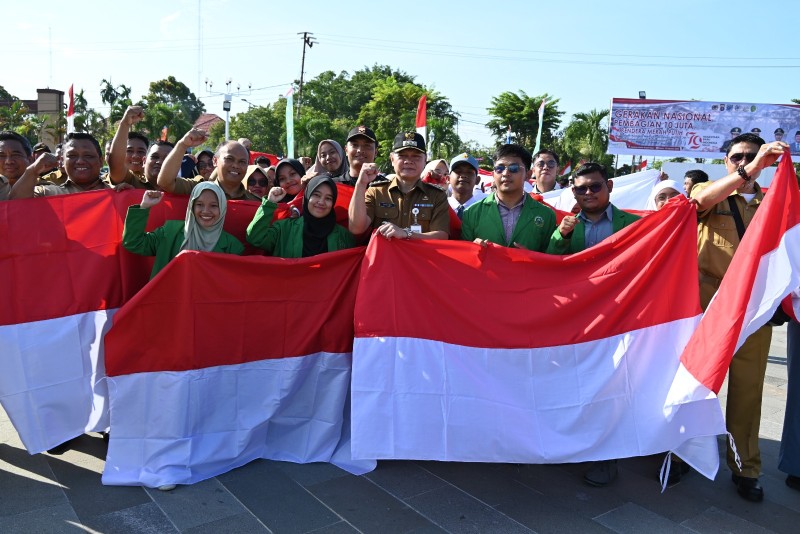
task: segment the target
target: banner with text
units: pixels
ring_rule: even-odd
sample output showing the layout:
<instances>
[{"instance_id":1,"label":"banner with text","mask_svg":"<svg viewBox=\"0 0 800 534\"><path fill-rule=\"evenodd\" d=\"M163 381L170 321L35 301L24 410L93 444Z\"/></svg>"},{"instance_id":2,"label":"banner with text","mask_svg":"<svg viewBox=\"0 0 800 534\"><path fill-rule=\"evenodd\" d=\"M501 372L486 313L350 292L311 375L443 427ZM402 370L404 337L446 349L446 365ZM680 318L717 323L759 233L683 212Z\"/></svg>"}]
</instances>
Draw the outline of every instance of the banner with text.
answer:
<instances>
[{"instance_id":1,"label":"banner with text","mask_svg":"<svg viewBox=\"0 0 800 534\"><path fill-rule=\"evenodd\" d=\"M611 118L608 149L609 154L635 155L650 154L663 157L683 157L722 158L727 150L731 140L742 133L754 133L768 142L779 140L789 144L792 154L800 154L800 105L661 100L613 98L611 108Z\"/></svg>"}]
</instances>

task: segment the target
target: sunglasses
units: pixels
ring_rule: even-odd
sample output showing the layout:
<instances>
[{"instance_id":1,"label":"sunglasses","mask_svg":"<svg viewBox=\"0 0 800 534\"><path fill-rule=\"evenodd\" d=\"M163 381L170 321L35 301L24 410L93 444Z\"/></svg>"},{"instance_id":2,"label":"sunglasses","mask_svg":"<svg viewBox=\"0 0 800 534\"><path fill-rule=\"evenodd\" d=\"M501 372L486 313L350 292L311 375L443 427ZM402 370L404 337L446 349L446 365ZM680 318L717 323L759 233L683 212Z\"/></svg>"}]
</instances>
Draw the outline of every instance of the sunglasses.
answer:
<instances>
[{"instance_id":1,"label":"sunglasses","mask_svg":"<svg viewBox=\"0 0 800 534\"><path fill-rule=\"evenodd\" d=\"M597 193L601 191L603 187L603 184L599 182L595 182L587 186L573 186L573 190L576 195L586 195L589 190L593 193Z\"/></svg>"},{"instance_id":2,"label":"sunglasses","mask_svg":"<svg viewBox=\"0 0 800 534\"><path fill-rule=\"evenodd\" d=\"M269 184L267 179L262 179L256 180L252 178L249 178L247 182L248 187L249 186L254 186L265 187Z\"/></svg>"},{"instance_id":3,"label":"sunglasses","mask_svg":"<svg viewBox=\"0 0 800 534\"><path fill-rule=\"evenodd\" d=\"M494 172L501 174L507 169L511 174L516 173L521 170L522 166L516 163L514 163L506 166L501 164L494 166Z\"/></svg>"},{"instance_id":4,"label":"sunglasses","mask_svg":"<svg viewBox=\"0 0 800 534\"><path fill-rule=\"evenodd\" d=\"M754 160L758 153L736 153L728 156L728 159L733 163L738 165L743 159L748 163L750 163Z\"/></svg>"},{"instance_id":5,"label":"sunglasses","mask_svg":"<svg viewBox=\"0 0 800 534\"><path fill-rule=\"evenodd\" d=\"M551 160L547 161L541 161L537 162L534 166L539 169L543 169L546 167L550 169L552 169L556 168L557 164L554 160Z\"/></svg>"}]
</instances>

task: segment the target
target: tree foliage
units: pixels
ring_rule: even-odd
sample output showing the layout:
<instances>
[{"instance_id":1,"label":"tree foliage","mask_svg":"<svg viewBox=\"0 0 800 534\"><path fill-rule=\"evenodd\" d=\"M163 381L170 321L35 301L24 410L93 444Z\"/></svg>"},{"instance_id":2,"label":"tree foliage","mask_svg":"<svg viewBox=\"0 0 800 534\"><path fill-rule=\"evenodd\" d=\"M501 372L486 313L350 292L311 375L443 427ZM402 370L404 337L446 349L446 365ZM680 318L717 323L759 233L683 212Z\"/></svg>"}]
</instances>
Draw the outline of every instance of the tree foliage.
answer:
<instances>
[{"instance_id":1,"label":"tree foliage","mask_svg":"<svg viewBox=\"0 0 800 534\"><path fill-rule=\"evenodd\" d=\"M608 142L608 132L603 123L609 114L609 110L598 110L594 109L588 112L576 113L561 135L557 144L557 149L560 153L563 160L577 162L583 160L596 162L608 167L613 164L613 156L606 153Z\"/></svg>"},{"instance_id":2,"label":"tree foliage","mask_svg":"<svg viewBox=\"0 0 800 534\"><path fill-rule=\"evenodd\" d=\"M512 92L504 92L497 96L492 98L491 105L487 110L493 118L486 124L494 136L498 145L505 142L509 126L511 127L512 141L531 150L535 147L539 121L538 110L543 100L546 100L541 145L542 147L555 146L556 133L561 123L561 117L565 114L557 108L559 100L546 93L538 96L529 96L520 89L519 94Z\"/></svg>"}]
</instances>

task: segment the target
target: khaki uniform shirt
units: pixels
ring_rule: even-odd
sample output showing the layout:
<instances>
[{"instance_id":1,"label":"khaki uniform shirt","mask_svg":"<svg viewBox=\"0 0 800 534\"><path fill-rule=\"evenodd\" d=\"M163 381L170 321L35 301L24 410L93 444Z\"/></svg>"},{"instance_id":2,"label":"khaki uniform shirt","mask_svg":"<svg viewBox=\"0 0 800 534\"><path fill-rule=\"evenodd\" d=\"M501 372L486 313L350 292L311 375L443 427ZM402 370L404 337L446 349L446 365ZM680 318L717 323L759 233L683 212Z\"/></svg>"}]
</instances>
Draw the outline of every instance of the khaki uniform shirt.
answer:
<instances>
[{"instance_id":1,"label":"khaki uniform shirt","mask_svg":"<svg viewBox=\"0 0 800 534\"><path fill-rule=\"evenodd\" d=\"M194 178L188 178L176 177L173 194L190 195L195 186L205 181L201 175ZM227 200L252 200L260 203L262 199L251 193L240 183L234 195L229 195L226 191L225 194ZM225 191L219 180L212 180L218 185Z\"/></svg>"},{"instance_id":2,"label":"khaki uniform shirt","mask_svg":"<svg viewBox=\"0 0 800 534\"><path fill-rule=\"evenodd\" d=\"M52 184L48 185L37 185L34 189L34 197L42 197L78 193L95 190L112 189L106 182L99 180L90 187L85 189L73 183L71 180L67 179L62 185L56 185Z\"/></svg>"},{"instance_id":3,"label":"khaki uniform shirt","mask_svg":"<svg viewBox=\"0 0 800 534\"><path fill-rule=\"evenodd\" d=\"M698 255L701 291L701 305L705 308L718 287L730 264L740 241L735 222L727 198L702 212L698 210ZM764 195L759 185L755 184L755 197L749 202L740 194L735 191L728 197L734 199L746 229L749 225L757 209L763 199ZM710 186L714 182L703 182L695 185L691 191L692 198L696 198L704 189Z\"/></svg>"},{"instance_id":4,"label":"khaki uniform shirt","mask_svg":"<svg viewBox=\"0 0 800 534\"><path fill-rule=\"evenodd\" d=\"M62 185L67 179L67 175L58 169L54 171L41 176L40 177L40 181L38 185L42 184L42 180L57 185Z\"/></svg>"},{"instance_id":5,"label":"khaki uniform shirt","mask_svg":"<svg viewBox=\"0 0 800 534\"><path fill-rule=\"evenodd\" d=\"M11 189L11 185L6 177L0 174L0 201L4 200L8 200L9 193Z\"/></svg>"},{"instance_id":6,"label":"khaki uniform shirt","mask_svg":"<svg viewBox=\"0 0 800 534\"><path fill-rule=\"evenodd\" d=\"M396 174L391 180L372 185L366 190L365 199L367 214L372 221L372 229L377 228L386 221L393 223L402 228L407 228L415 224L420 224L423 233L434 231L443 231L449 235L449 206L446 195L442 190L418 180L412 190L405 194L400 191L398 180ZM411 213L415 207L420 212L415 216Z\"/></svg>"},{"instance_id":7,"label":"khaki uniform shirt","mask_svg":"<svg viewBox=\"0 0 800 534\"><path fill-rule=\"evenodd\" d=\"M127 170L127 172L123 179L120 183L126 183L130 185L135 189L146 190L155 190L157 189L156 185L147 180L144 175L136 174L130 170ZM103 178L104 181L113 187L116 184L112 184L110 180L110 175L106 174Z\"/></svg>"}]
</instances>

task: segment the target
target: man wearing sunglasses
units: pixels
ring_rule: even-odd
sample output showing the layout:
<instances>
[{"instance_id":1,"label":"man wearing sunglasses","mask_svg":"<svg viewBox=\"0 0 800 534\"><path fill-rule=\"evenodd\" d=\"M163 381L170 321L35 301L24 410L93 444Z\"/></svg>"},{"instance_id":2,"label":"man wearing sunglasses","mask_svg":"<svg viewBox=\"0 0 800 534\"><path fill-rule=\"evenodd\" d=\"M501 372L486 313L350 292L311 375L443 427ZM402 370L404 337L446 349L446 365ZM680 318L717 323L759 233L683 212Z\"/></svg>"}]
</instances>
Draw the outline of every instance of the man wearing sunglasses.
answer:
<instances>
[{"instance_id":1,"label":"man wearing sunglasses","mask_svg":"<svg viewBox=\"0 0 800 534\"><path fill-rule=\"evenodd\" d=\"M542 252L546 250L552 233L556 226L555 212L551 209L539 203L524 191L524 184L531 175L531 155L525 148L514 144L506 144L498 148L494 156L495 162L493 172L495 191L463 212L462 225L462 239L485 245L489 242L508 247L512 246Z\"/></svg>"},{"instance_id":2,"label":"man wearing sunglasses","mask_svg":"<svg viewBox=\"0 0 800 534\"><path fill-rule=\"evenodd\" d=\"M696 184L691 191L691 197L696 204L698 215L698 251L701 306L705 309L718 287L739 245L740 237L749 225L763 198L763 192L755 180L763 169L773 164L789 146L778 141L767 144L758 136L748 133L734 138L724 160L729 175L715 181ZM758 442L763 385L771 337L771 327L766 325L750 335L734 356L729 369L728 396L726 411L726 426L732 436L741 461L741 471L737 466L733 451L728 444L727 463L732 472L732 479L740 496L749 501L758 502L763 501L763 489L757 481L762 467Z\"/></svg>"},{"instance_id":3,"label":"man wearing sunglasses","mask_svg":"<svg viewBox=\"0 0 800 534\"><path fill-rule=\"evenodd\" d=\"M542 149L533 156L533 173L534 177L533 192L539 194L558 189L562 187L556 182L559 164L559 159L557 155L554 151L547 149Z\"/></svg>"},{"instance_id":4,"label":"man wearing sunglasses","mask_svg":"<svg viewBox=\"0 0 800 534\"><path fill-rule=\"evenodd\" d=\"M605 168L598 163L590 162L582 165L575 171L572 192L581 211L575 216L568 216L563 219L557 230L553 232L547 252L554 254L569 254L581 251L594 245L639 219L639 217L618 209L610 203L610 196L613 186L613 181L608 179Z\"/></svg>"}]
</instances>

